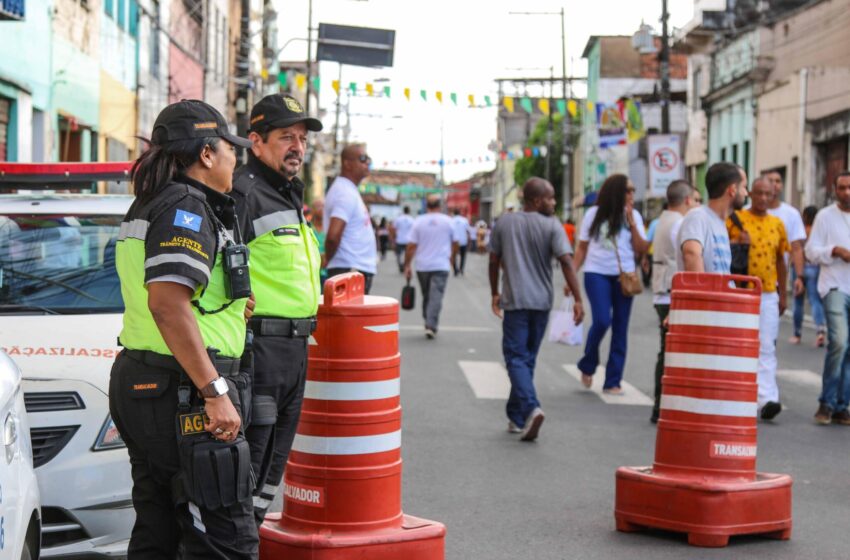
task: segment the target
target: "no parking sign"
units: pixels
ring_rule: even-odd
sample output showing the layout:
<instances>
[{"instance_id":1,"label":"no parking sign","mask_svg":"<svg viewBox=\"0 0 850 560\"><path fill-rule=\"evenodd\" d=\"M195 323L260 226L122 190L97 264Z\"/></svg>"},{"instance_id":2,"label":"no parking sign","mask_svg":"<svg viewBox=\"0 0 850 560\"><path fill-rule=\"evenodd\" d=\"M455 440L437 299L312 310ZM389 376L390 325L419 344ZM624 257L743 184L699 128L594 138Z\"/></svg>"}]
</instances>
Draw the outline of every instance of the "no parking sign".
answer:
<instances>
[{"instance_id":1,"label":"no parking sign","mask_svg":"<svg viewBox=\"0 0 850 560\"><path fill-rule=\"evenodd\" d=\"M678 135L652 135L648 137L649 165L649 187L651 196L666 196L666 190L669 184L674 180L683 178L683 168L680 153L680 139Z\"/></svg>"}]
</instances>

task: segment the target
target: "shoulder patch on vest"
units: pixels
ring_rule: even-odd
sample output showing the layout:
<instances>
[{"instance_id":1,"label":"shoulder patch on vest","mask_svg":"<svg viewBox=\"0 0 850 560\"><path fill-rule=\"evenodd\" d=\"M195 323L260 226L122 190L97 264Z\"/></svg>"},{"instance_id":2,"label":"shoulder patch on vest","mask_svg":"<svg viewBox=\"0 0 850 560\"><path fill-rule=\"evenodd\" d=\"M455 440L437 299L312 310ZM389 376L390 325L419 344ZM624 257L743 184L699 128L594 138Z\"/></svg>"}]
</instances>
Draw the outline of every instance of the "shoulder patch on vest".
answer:
<instances>
[{"instance_id":1,"label":"shoulder patch on vest","mask_svg":"<svg viewBox=\"0 0 850 560\"><path fill-rule=\"evenodd\" d=\"M173 225L191 230L199 233L203 219L200 215L180 209L177 209Z\"/></svg>"}]
</instances>

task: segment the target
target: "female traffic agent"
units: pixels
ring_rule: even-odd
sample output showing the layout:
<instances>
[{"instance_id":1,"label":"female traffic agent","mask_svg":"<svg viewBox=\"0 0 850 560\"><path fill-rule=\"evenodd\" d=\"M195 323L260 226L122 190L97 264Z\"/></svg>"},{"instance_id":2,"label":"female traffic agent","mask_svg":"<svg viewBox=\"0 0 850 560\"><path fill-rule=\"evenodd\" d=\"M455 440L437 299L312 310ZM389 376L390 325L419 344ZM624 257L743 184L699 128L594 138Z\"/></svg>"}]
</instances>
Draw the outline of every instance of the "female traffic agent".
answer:
<instances>
[{"instance_id":1,"label":"female traffic agent","mask_svg":"<svg viewBox=\"0 0 850 560\"><path fill-rule=\"evenodd\" d=\"M245 314L250 288L238 276L245 250L229 232L238 232L232 199L228 195L236 161L235 146L250 147L250 142L230 134L223 116L207 103L186 99L165 108L155 120L150 147L134 162L132 177L136 198L123 221L116 248L116 261L125 307L120 342L123 348L112 369L110 383L110 412L131 456L135 518L127 558L175 558L180 547L185 558L257 558L258 538L252 510L253 477L248 448L242 430L240 390L244 390L239 367L246 336Z\"/></svg>"},{"instance_id":2,"label":"female traffic agent","mask_svg":"<svg viewBox=\"0 0 850 560\"><path fill-rule=\"evenodd\" d=\"M641 214L633 208L635 188L626 175L616 174L607 178L599 192L596 205L586 213L580 228L579 241L574 260L576 270L585 265L584 279L586 292L592 310L592 325L588 332L584 355L577 365L582 374L582 383L589 388L592 383L592 376L600 362L599 346L608 328L612 329L611 345L605 375L604 392L617 395L622 394L621 384L627 351L628 326L633 297L627 294L629 286L623 286L624 275L634 275L636 259L649 250Z\"/></svg>"}]
</instances>

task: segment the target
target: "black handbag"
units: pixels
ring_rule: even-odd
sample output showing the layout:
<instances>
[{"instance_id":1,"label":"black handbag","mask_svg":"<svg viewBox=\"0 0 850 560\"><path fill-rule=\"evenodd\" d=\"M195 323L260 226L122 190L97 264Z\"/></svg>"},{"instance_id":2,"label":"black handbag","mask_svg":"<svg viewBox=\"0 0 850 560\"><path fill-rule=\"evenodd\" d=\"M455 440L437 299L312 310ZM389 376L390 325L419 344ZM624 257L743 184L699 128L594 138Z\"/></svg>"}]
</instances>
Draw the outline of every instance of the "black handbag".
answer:
<instances>
[{"instance_id":1,"label":"black handbag","mask_svg":"<svg viewBox=\"0 0 850 560\"><path fill-rule=\"evenodd\" d=\"M415 308L415 287L410 285L410 281L408 278L406 286L402 287L401 298L401 305L402 309L407 310L411 310Z\"/></svg>"},{"instance_id":2,"label":"black handbag","mask_svg":"<svg viewBox=\"0 0 850 560\"><path fill-rule=\"evenodd\" d=\"M731 255L731 263L730 270L731 274L748 275L748 266L750 243L740 243L734 244L730 243ZM732 212L730 219L735 226L743 232L746 232L741 221L736 212Z\"/></svg>"}]
</instances>

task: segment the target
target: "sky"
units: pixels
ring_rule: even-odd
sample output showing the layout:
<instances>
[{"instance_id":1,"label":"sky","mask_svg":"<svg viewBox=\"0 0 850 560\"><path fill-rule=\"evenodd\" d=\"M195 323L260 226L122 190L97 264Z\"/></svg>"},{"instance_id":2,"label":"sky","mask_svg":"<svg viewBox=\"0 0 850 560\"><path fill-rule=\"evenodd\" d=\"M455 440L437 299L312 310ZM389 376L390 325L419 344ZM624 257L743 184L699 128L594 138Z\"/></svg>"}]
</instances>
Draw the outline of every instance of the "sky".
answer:
<instances>
[{"instance_id":1,"label":"sky","mask_svg":"<svg viewBox=\"0 0 850 560\"><path fill-rule=\"evenodd\" d=\"M431 0L427 2L408 0L313 0L313 28L324 23L396 30L393 67L369 68L345 65L342 69L343 89L354 80L362 91L369 81L377 93L390 86L390 97L343 97L342 114L351 114L349 141L365 142L375 168L439 173L439 166L430 164L444 154L446 182L462 180L477 172L494 168L495 154L488 149L496 137L496 107L485 108L483 96L489 94L495 106L498 92L495 78L548 77L552 67L556 78L562 73L560 8L564 7L568 76L586 76L586 65L581 56L590 35L632 35L643 20L660 32L661 0ZM287 45L279 55L280 60L305 60L308 19L308 0L276 0L279 45ZM322 62L317 66L322 83L319 105L325 130L333 131L337 96L329 85L340 76L337 62ZM668 0L671 30L682 27L692 18L694 0ZM516 15L509 12L556 12L552 15ZM469 108L467 95L472 94L481 108ZM433 97L436 91L444 92L442 105ZM458 94L457 107L449 99L450 91ZM403 88L411 88L410 101L404 98ZM422 101L419 92L427 89L428 101ZM583 96L583 88L577 86L575 93Z\"/></svg>"}]
</instances>

